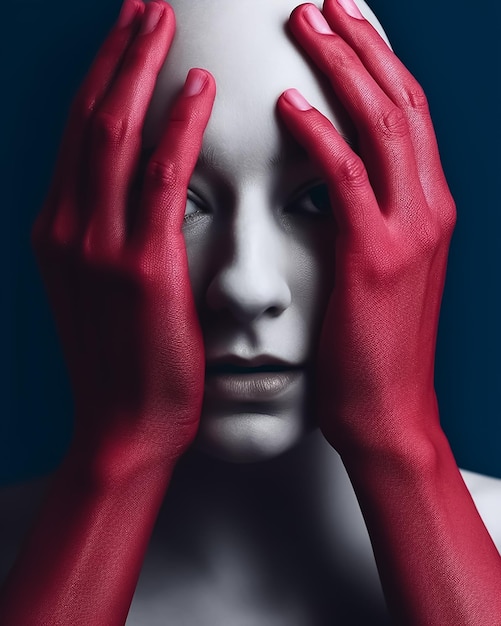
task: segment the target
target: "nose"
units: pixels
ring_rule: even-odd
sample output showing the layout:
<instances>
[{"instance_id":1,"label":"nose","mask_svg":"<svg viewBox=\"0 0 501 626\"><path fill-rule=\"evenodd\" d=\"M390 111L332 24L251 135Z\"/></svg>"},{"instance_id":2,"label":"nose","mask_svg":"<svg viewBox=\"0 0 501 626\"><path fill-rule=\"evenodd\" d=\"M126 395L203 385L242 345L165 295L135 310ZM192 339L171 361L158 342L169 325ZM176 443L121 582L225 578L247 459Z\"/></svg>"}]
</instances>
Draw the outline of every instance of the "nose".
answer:
<instances>
[{"instance_id":1,"label":"nose","mask_svg":"<svg viewBox=\"0 0 501 626\"><path fill-rule=\"evenodd\" d=\"M264 316L277 317L291 305L291 293L287 278L287 255L285 235L277 222L269 205L259 194L248 193L246 197L239 200L227 227L224 244L228 248L222 256L222 260L207 289L207 304L214 311L227 311L241 322L247 324Z\"/></svg>"}]
</instances>

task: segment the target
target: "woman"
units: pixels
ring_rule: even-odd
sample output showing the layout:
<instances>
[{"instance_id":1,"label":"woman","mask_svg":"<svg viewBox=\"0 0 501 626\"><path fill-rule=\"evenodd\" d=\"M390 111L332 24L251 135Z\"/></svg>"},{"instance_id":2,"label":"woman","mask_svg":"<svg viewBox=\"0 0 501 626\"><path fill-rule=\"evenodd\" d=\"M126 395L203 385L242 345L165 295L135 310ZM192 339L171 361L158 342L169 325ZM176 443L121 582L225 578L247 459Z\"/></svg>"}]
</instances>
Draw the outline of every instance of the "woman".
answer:
<instances>
[{"instance_id":1,"label":"woman","mask_svg":"<svg viewBox=\"0 0 501 626\"><path fill-rule=\"evenodd\" d=\"M292 13L289 30L315 70L309 67L281 33L291 2L211 2L194 10L184 2L172 3L179 20L178 37L157 83L174 31L173 10L158 0L145 5L129 0L75 101L51 192L34 229L34 241L63 342L75 396L76 428L73 443L4 591L1 623L124 624L157 514L168 491L131 614L131 623L153 623L156 611L162 623L224 623L303 624L384 622L368 554L355 529L361 520L347 494L345 467L365 518L391 616L405 624L497 624L501 616L499 556L466 489L439 424L433 384L434 346L448 245L454 222L454 207L442 173L426 104L419 88L354 3L328 0L321 11L310 4ZM186 450L197 436L196 447L224 460L268 462L234 467ZM211 71L191 70L181 94L170 102L197 54ZM321 430L295 446L319 421ZM329 116L324 118L293 85Z\"/></svg>"}]
</instances>

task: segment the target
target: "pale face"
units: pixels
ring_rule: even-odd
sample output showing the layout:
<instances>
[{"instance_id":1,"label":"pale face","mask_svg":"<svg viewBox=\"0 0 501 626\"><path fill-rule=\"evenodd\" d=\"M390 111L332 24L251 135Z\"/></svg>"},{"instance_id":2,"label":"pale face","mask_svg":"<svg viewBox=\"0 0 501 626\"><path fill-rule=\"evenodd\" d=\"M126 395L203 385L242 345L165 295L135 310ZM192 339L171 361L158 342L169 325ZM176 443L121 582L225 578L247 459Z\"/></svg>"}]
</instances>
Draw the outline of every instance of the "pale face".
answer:
<instances>
[{"instance_id":1,"label":"pale face","mask_svg":"<svg viewBox=\"0 0 501 626\"><path fill-rule=\"evenodd\" d=\"M146 147L155 146L162 131L162 122L190 67L205 67L215 76L217 87L216 103L204 138L202 154L190 184L184 229L192 285L204 337L207 365L204 404L198 440L199 445L216 456L234 461L250 461L271 457L290 448L315 426L314 395L314 364L324 311L334 283L334 224L319 172L287 134L275 113L276 99L285 88L296 87L341 130L347 129L326 84L315 73L286 32L287 18L296 5L295 0L170 0L177 17L176 38L158 82L145 132Z\"/></svg>"}]
</instances>

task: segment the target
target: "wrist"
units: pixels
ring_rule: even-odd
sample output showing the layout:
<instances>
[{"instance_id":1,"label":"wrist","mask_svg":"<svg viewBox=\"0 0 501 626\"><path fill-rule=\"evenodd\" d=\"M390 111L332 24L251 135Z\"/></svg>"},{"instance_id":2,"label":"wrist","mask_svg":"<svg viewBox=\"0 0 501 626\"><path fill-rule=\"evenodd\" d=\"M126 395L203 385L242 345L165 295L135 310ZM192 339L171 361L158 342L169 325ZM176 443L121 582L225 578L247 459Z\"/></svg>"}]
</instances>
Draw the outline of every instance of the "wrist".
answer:
<instances>
[{"instance_id":1,"label":"wrist","mask_svg":"<svg viewBox=\"0 0 501 626\"><path fill-rule=\"evenodd\" d=\"M175 408L162 406L157 410L135 410L99 409L79 406L76 411L74 435L68 455L87 468L90 462L97 468L109 465L120 467L125 472L161 467L168 468L175 465L195 439L198 428L200 409L196 407L179 406Z\"/></svg>"},{"instance_id":2,"label":"wrist","mask_svg":"<svg viewBox=\"0 0 501 626\"><path fill-rule=\"evenodd\" d=\"M151 476L163 477L167 483L178 461L188 446L169 445L168 441L150 438L141 432L128 433L125 429L92 431L84 431L77 428L59 471L60 474L77 483L83 488L105 490L134 483L137 478Z\"/></svg>"},{"instance_id":3,"label":"wrist","mask_svg":"<svg viewBox=\"0 0 501 626\"><path fill-rule=\"evenodd\" d=\"M387 484L385 479L398 477L401 484L432 484L443 468L448 467L458 469L448 441L438 421L425 428L414 424L408 425L405 429L401 429L390 438L373 438L369 444L367 437L364 441L351 442L340 451L341 458L352 480L358 478L367 485L380 483L383 478L383 484Z\"/></svg>"},{"instance_id":4,"label":"wrist","mask_svg":"<svg viewBox=\"0 0 501 626\"><path fill-rule=\"evenodd\" d=\"M347 404L342 407L336 407L337 411L324 411L321 420L321 426L325 436L342 457L359 459L376 458L405 458L410 455L419 453L421 448L426 458L426 450L433 454L436 444L445 438L440 425L439 414L435 393L433 392L424 397L413 398L408 394L404 399L401 394L390 394Z\"/></svg>"}]
</instances>

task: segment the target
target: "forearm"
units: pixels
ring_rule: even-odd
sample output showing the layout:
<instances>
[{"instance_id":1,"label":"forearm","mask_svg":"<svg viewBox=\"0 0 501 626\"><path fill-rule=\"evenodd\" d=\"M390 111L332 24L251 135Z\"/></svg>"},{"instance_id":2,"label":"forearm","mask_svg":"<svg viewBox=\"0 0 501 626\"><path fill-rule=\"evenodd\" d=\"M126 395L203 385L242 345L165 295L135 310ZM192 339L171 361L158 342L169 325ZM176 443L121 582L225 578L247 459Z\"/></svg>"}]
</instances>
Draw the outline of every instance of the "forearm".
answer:
<instances>
[{"instance_id":1,"label":"forearm","mask_svg":"<svg viewBox=\"0 0 501 626\"><path fill-rule=\"evenodd\" d=\"M406 625L475 626L498 626L501 622L501 559L478 513L460 474L446 438L438 425L431 436L414 436L385 454L381 449L373 453L366 447L363 454L344 455L343 459L356 492L368 528L389 608L397 623Z\"/></svg>"},{"instance_id":2,"label":"forearm","mask_svg":"<svg viewBox=\"0 0 501 626\"><path fill-rule=\"evenodd\" d=\"M88 624L108 626L124 624L126 619L152 529L173 469L174 462L162 462L146 456L144 449L133 452L125 446L112 445L102 447L86 458L80 449L71 451L55 476L51 490L4 588L0 605L0 623L5 626L49 624L53 626Z\"/></svg>"},{"instance_id":3,"label":"forearm","mask_svg":"<svg viewBox=\"0 0 501 626\"><path fill-rule=\"evenodd\" d=\"M197 431L204 389L204 345L190 283L187 254L182 231L188 185L196 164L215 97L215 81L207 71L192 68L182 91L170 106L170 116L159 132L155 150L144 171L139 162L145 119L175 31L175 16L168 2L125 0L119 18L96 57L72 105L50 191L32 230L32 241L55 317L69 372L76 408L75 443L55 478L53 487L6 585L0 603L1 626L79 625L111 626L125 622L147 544L176 461L192 443Z\"/></svg>"}]
</instances>

